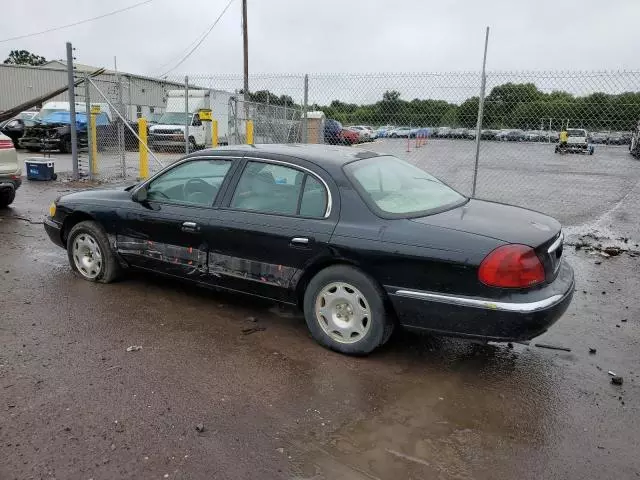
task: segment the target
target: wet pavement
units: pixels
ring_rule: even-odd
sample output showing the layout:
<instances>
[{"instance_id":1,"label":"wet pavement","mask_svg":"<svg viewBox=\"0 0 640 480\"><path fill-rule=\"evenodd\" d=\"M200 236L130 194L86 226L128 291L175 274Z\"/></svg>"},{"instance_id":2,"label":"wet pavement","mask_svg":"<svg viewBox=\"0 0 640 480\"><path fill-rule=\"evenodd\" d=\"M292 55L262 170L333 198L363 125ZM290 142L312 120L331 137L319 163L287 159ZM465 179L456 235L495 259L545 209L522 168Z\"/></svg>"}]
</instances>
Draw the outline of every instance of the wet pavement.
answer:
<instances>
[{"instance_id":1,"label":"wet pavement","mask_svg":"<svg viewBox=\"0 0 640 480\"><path fill-rule=\"evenodd\" d=\"M72 276L65 252L50 243L39 223L50 202L61 193L83 187L77 184L25 182L12 209L0 211L0 283L2 290L0 321L0 479L102 479L125 478L226 479L493 479L497 478L624 479L640 477L640 308L637 301L640 280L637 250L639 205L638 164L623 165L617 190L604 192L606 208L567 212L581 221L568 225L570 243L589 232L599 231L592 243L622 242L632 251L605 258L597 250L566 248L566 256L576 270L577 290L567 314L536 342L568 347L570 352L519 345L481 345L398 332L386 346L367 358L350 358L323 349L313 342L300 315L272 304L134 274L112 285L95 285ZM622 386L611 385L610 370L624 378ZM143 346L139 351L126 352L129 346ZM576 199L568 208L582 207Z\"/></svg>"}]
</instances>

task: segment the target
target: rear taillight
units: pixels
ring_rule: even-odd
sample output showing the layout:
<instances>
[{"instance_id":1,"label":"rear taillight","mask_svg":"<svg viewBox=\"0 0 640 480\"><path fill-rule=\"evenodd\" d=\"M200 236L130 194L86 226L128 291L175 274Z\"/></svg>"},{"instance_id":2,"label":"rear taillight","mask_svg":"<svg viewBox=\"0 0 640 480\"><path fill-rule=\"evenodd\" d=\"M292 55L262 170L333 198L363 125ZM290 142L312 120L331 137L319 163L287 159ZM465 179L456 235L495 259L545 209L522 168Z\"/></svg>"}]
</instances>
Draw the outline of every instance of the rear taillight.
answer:
<instances>
[{"instance_id":1,"label":"rear taillight","mask_svg":"<svg viewBox=\"0 0 640 480\"><path fill-rule=\"evenodd\" d=\"M0 139L0 150L11 149L15 148L14 147L13 142L10 140L8 140Z\"/></svg>"},{"instance_id":2,"label":"rear taillight","mask_svg":"<svg viewBox=\"0 0 640 480\"><path fill-rule=\"evenodd\" d=\"M520 288L532 286L545 281L545 272L542 263L532 248L526 245L512 244L499 247L492 251L482 262L479 269L479 280L488 286L508 288Z\"/></svg>"}]
</instances>

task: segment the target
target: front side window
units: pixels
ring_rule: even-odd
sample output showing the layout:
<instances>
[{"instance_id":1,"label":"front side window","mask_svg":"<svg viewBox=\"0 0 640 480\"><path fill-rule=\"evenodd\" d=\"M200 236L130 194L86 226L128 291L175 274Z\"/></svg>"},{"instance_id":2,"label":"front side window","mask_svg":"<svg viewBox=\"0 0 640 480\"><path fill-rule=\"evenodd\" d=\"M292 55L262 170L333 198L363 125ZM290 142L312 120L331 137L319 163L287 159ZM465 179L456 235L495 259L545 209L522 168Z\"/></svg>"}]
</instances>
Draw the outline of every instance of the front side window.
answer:
<instances>
[{"instance_id":1,"label":"front side window","mask_svg":"<svg viewBox=\"0 0 640 480\"><path fill-rule=\"evenodd\" d=\"M300 170L280 165L251 161L245 167L235 191L230 206L237 209L253 211L262 213L288 215L298 215L306 217L323 217L325 213L327 204L327 193L323 185L315 178Z\"/></svg>"},{"instance_id":2,"label":"front side window","mask_svg":"<svg viewBox=\"0 0 640 480\"><path fill-rule=\"evenodd\" d=\"M348 164L343 168L365 202L377 213L397 217L407 217L427 214L433 211L439 211L459 205L466 201L465 197L426 172L395 157L389 156L382 156L356 161Z\"/></svg>"},{"instance_id":3,"label":"front side window","mask_svg":"<svg viewBox=\"0 0 640 480\"><path fill-rule=\"evenodd\" d=\"M147 199L171 203L184 203L203 206L211 206L214 202L220 188L232 164L231 160L202 159L192 161L178 165L152 181L148 186Z\"/></svg>"}]
</instances>

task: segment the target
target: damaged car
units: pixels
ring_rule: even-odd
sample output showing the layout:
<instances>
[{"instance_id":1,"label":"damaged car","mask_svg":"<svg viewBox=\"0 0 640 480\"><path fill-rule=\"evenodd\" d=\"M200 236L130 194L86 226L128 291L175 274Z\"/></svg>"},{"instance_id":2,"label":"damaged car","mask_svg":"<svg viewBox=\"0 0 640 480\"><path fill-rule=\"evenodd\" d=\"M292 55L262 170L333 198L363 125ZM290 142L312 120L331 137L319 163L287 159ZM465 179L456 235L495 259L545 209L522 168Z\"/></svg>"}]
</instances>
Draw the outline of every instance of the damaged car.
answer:
<instances>
[{"instance_id":1,"label":"damaged car","mask_svg":"<svg viewBox=\"0 0 640 480\"><path fill-rule=\"evenodd\" d=\"M53 203L43 225L53 243L67 250L70 267L80 278L93 282L111 283L127 269L152 271L221 290L240 292L300 307L312 336L323 346L347 354L367 354L387 341L396 327L485 341L527 340L542 334L566 311L574 291L574 272L563 256L563 233L557 220L532 210L466 197L426 172L391 155L324 145L255 145L212 149L190 154L141 183L126 187L90 190L63 195Z\"/></svg>"},{"instance_id":2,"label":"damaged car","mask_svg":"<svg viewBox=\"0 0 640 480\"><path fill-rule=\"evenodd\" d=\"M32 152L57 150L61 153L71 153L71 115L69 111L62 110L53 112L43 117L34 117L32 126L26 128L22 137L19 141L20 147L24 148ZM86 112L76 112L76 127L78 143L78 149L87 148L88 142L88 129ZM110 124L108 116L104 111L96 115L96 126L104 126Z\"/></svg>"}]
</instances>

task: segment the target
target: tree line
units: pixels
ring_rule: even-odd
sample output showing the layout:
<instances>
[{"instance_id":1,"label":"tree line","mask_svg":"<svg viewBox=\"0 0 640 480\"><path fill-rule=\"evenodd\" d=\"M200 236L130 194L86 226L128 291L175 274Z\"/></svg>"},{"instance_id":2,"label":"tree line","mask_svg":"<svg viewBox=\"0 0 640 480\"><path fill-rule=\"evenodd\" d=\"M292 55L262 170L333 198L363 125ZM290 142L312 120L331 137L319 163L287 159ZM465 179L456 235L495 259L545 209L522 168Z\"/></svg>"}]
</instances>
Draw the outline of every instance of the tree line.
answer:
<instances>
[{"instance_id":1,"label":"tree line","mask_svg":"<svg viewBox=\"0 0 640 480\"><path fill-rule=\"evenodd\" d=\"M596 130L632 130L640 119L640 92L628 92L614 95L597 92L586 96L576 96L568 92L558 91L547 93L541 91L532 83L507 83L493 88L485 100L482 128L495 129L508 128L558 130L563 126ZM310 109L323 111L327 117L335 119L346 125L361 124L377 126L386 124L431 127L441 126L474 128L477 123L479 97L469 98L459 105L442 100L424 99L403 100L399 91L391 90L385 92L381 100L371 104L361 105L334 100L327 106L313 105Z\"/></svg>"}]
</instances>

